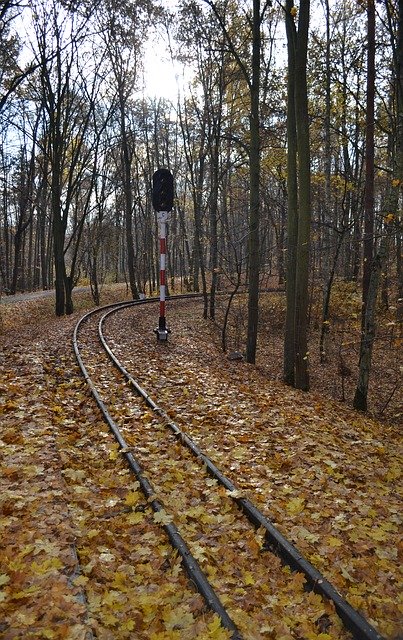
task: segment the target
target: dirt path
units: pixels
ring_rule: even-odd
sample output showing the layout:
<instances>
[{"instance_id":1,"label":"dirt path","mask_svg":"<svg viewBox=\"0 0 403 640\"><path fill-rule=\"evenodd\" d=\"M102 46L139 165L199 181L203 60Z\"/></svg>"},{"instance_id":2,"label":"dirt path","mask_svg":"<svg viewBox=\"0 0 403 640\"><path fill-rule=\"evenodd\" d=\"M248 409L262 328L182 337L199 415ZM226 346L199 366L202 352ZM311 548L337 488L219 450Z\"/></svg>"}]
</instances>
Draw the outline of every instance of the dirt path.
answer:
<instances>
[{"instance_id":1,"label":"dirt path","mask_svg":"<svg viewBox=\"0 0 403 640\"><path fill-rule=\"evenodd\" d=\"M0 296L0 305L14 304L20 302L52 297L56 296L55 295L55 290L53 289L22 293L18 293L14 295L4 295ZM90 287L86 286L87 287L78 287L73 290L73 294L81 292L90 291Z\"/></svg>"}]
</instances>

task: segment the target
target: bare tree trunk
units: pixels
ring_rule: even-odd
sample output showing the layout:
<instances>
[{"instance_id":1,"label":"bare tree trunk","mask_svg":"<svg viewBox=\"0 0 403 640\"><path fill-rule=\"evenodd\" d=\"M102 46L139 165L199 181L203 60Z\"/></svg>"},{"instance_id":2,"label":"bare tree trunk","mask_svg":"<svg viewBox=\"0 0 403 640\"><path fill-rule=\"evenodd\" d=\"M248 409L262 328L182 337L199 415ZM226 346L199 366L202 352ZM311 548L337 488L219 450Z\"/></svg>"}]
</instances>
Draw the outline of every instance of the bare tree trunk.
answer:
<instances>
[{"instance_id":1,"label":"bare tree trunk","mask_svg":"<svg viewBox=\"0 0 403 640\"><path fill-rule=\"evenodd\" d=\"M260 221L260 134L259 125L260 121L259 112L260 82L260 51L261 45L260 28L261 24L260 15L260 0L253 0L252 55L252 81L250 85L251 108L250 121L250 205L249 228L249 281L248 304L248 321L246 355L247 363L254 363L256 354L258 323L260 253L259 231Z\"/></svg>"},{"instance_id":2,"label":"bare tree trunk","mask_svg":"<svg viewBox=\"0 0 403 640\"><path fill-rule=\"evenodd\" d=\"M286 9L286 22L288 61L287 130L287 192L288 206L287 229L286 278L286 315L284 345L283 378L286 383L293 386L295 382L295 291L296 269L296 249L298 233L298 204L297 181L297 148L295 102L295 66L296 44L296 33L294 21L291 12L293 5L293 0L287 0Z\"/></svg>"},{"instance_id":3,"label":"bare tree trunk","mask_svg":"<svg viewBox=\"0 0 403 640\"><path fill-rule=\"evenodd\" d=\"M363 304L362 311L362 327L364 327L366 312L366 307L372 267L374 244L373 236L374 230L374 124L375 116L374 111L375 89L375 0L367 0L367 87L366 110L366 139L365 162L365 197L364 206L365 210L364 219L364 241L362 295Z\"/></svg>"},{"instance_id":4,"label":"bare tree trunk","mask_svg":"<svg viewBox=\"0 0 403 640\"><path fill-rule=\"evenodd\" d=\"M393 179L391 183L385 205L384 217L386 229L382 237L377 254L372 262L365 307L365 313L360 354L359 375L354 400L354 408L363 411L367 411L367 402L369 378L371 369L372 351L375 338L376 324L376 306L380 280L387 254L390 236L395 228L398 238L400 233L398 217L398 207L399 197L397 191L401 187L403 179L403 6L400 2L397 44L395 51L395 75L397 98L397 130L395 160L393 166ZM372 35L375 45L375 33L371 33L375 25L375 18L373 0L369 1L368 8L368 29ZM373 90L372 84L367 91ZM369 60L368 65L370 69L371 64ZM369 141L370 147L373 142ZM371 74L375 71L371 69Z\"/></svg>"},{"instance_id":5,"label":"bare tree trunk","mask_svg":"<svg viewBox=\"0 0 403 640\"><path fill-rule=\"evenodd\" d=\"M331 293L333 283L336 271L337 264L345 233L346 229L344 228L339 234L336 250L330 270L324 291L322 313L322 317L320 338L319 342L320 362L325 363L326 359L325 337L328 331L328 323L330 303Z\"/></svg>"},{"instance_id":6,"label":"bare tree trunk","mask_svg":"<svg viewBox=\"0 0 403 640\"><path fill-rule=\"evenodd\" d=\"M325 201L323 205L324 210L323 215L323 244L322 251L324 264L322 265L323 283L322 324L320 338L320 360L322 364L326 359L326 338L329 332L328 318L331 290L334 278L337 261L344 235L339 236L337 243L336 254L332 265L331 261L330 248L332 244L331 187L331 133L330 129L331 123L331 80L330 75L331 71L330 50L330 13L329 0L325 0L326 20L326 54L325 63L326 67L325 88L325 140L324 161L325 183Z\"/></svg>"},{"instance_id":7,"label":"bare tree trunk","mask_svg":"<svg viewBox=\"0 0 403 640\"><path fill-rule=\"evenodd\" d=\"M305 391L309 389L307 335L308 327L309 289L309 259L311 212L310 187L310 152L307 80L306 72L309 24L310 0L304 0L300 5L296 54L295 101L298 160L298 210L299 214L297 250L296 258L295 311L295 386Z\"/></svg>"},{"instance_id":8,"label":"bare tree trunk","mask_svg":"<svg viewBox=\"0 0 403 640\"><path fill-rule=\"evenodd\" d=\"M385 233L381 240L378 252L373 261L368 290L367 297L363 336L361 344L358 382L354 398L353 405L356 410L367 411L367 400L369 379L371 368L372 354L376 330L376 310L377 296L379 288L380 278L387 253L387 234Z\"/></svg>"},{"instance_id":9,"label":"bare tree trunk","mask_svg":"<svg viewBox=\"0 0 403 640\"><path fill-rule=\"evenodd\" d=\"M397 107L397 131L395 172L396 182L395 190L402 189L403 183L403 4L400 0L399 5L398 30L395 65L396 81ZM399 299L403 301L403 272L402 249L402 238L401 229L397 233L397 269L398 277ZM403 323L403 306L400 302L401 315L400 319ZM400 226L402 221L400 217Z\"/></svg>"}]
</instances>

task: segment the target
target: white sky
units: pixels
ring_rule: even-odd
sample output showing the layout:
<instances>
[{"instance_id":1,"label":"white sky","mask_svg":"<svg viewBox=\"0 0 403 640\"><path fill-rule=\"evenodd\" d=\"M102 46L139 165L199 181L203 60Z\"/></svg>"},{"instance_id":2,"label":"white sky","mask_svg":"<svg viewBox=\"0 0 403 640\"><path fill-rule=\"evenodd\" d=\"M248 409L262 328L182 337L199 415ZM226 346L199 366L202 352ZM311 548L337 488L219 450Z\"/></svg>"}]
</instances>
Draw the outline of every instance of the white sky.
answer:
<instances>
[{"instance_id":1,"label":"white sky","mask_svg":"<svg viewBox=\"0 0 403 640\"><path fill-rule=\"evenodd\" d=\"M147 44L144 58L145 94L151 97L164 98L171 101L175 104L178 96L178 92L183 93L184 77L190 78L190 72L183 69L183 65L173 62L170 55L168 35L162 25L158 25L154 32L150 34L150 38ZM163 8L173 11L178 8L178 0L160 0L160 3Z\"/></svg>"},{"instance_id":2,"label":"white sky","mask_svg":"<svg viewBox=\"0 0 403 640\"><path fill-rule=\"evenodd\" d=\"M183 94L183 66L172 61L170 55L166 42L161 39L156 38L151 41L146 49L144 58L145 94L151 97L164 98L176 103L179 89Z\"/></svg>"},{"instance_id":3,"label":"white sky","mask_svg":"<svg viewBox=\"0 0 403 640\"><path fill-rule=\"evenodd\" d=\"M184 83L183 78L184 72L183 65L172 62L168 44L168 35L161 24L154 30L150 30L149 41L145 48L145 53L143 61L144 65L144 89L138 92L150 97L165 98L170 100L176 104L179 90L183 93L183 87ZM27 45L32 34L30 31L31 26L29 21L24 18L24 13L16 18L15 24L17 31L22 37L27 39ZM23 48L20 57L20 64L25 65L30 58L31 54L28 46ZM159 0L164 8L175 9L177 6L177 0ZM188 69L185 75L189 79L191 75Z\"/></svg>"},{"instance_id":4,"label":"white sky","mask_svg":"<svg viewBox=\"0 0 403 640\"><path fill-rule=\"evenodd\" d=\"M145 94L151 97L164 98L171 101L176 104L179 92L182 96L184 92L184 87L188 84L192 76L191 69L178 62L173 62L171 58L169 37L166 31L162 25L158 25L153 32L150 32L149 41L146 47L144 59L145 90ZM160 4L166 9L173 11L177 9L178 4L178 0L160 0ZM175 42L172 42L172 47L175 48Z\"/></svg>"}]
</instances>

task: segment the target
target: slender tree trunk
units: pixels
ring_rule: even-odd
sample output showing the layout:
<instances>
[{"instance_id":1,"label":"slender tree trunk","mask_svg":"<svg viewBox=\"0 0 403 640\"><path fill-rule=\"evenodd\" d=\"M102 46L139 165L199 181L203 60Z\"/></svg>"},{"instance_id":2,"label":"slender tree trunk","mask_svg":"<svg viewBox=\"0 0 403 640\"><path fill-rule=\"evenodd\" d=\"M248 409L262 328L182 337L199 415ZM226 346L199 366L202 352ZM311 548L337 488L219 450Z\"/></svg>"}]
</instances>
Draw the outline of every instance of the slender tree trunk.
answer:
<instances>
[{"instance_id":1,"label":"slender tree trunk","mask_svg":"<svg viewBox=\"0 0 403 640\"><path fill-rule=\"evenodd\" d=\"M311 212L310 189L310 151L307 82L306 74L309 24L310 0L303 0L300 5L297 45L296 53L295 104L297 132L298 162L298 196L299 214L297 252L297 265L295 299L295 386L300 389L309 390L307 334L308 328L309 290L309 259Z\"/></svg>"},{"instance_id":2,"label":"slender tree trunk","mask_svg":"<svg viewBox=\"0 0 403 640\"><path fill-rule=\"evenodd\" d=\"M55 277L55 312L57 316L62 316L65 312L65 302L66 298L65 293L65 281L66 275L64 257L64 232L62 222L60 217L54 215L53 222L53 245L54 255Z\"/></svg>"},{"instance_id":3,"label":"slender tree trunk","mask_svg":"<svg viewBox=\"0 0 403 640\"><path fill-rule=\"evenodd\" d=\"M395 159L393 166L393 179L389 188L384 210L385 232L381 239L378 251L371 265L371 269L365 302L365 313L360 353L359 376L353 404L355 409L366 411L368 403L367 399L373 347L376 328L376 311L377 297L382 271L386 260L390 237L395 229L399 237L398 205L399 197L397 191L403 185L403 7L400 1L397 43L395 61L395 74L397 97L397 129ZM368 1L368 41L372 37L375 45L375 17L373 0ZM372 61L373 52L368 51L368 71L368 75L373 74ZM372 93L373 87L371 76L368 81L368 92ZM368 140L371 156L373 147L373 140ZM374 171L370 156L369 161L369 172ZM370 191L373 195L373 185L369 185ZM370 41L368 47L370 51Z\"/></svg>"},{"instance_id":4,"label":"slender tree trunk","mask_svg":"<svg viewBox=\"0 0 403 640\"><path fill-rule=\"evenodd\" d=\"M331 293L333 283L336 271L337 264L345 233L343 229L339 236L332 266L328 275L328 280L325 287L323 299L322 318L320 339L319 343L320 361L323 364L326 360L325 337L328 331L328 323L330 303Z\"/></svg>"},{"instance_id":5,"label":"slender tree trunk","mask_svg":"<svg viewBox=\"0 0 403 640\"><path fill-rule=\"evenodd\" d=\"M378 252L373 261L366 301L366 311L365 315L363 336L361 344L358 382L354 398L353 405L356 410L367 411L367 402L369 379L371 368L372 355L376 329L376 309L377 297L382 269L387 255L387 234L385 233L381 240Z\"/></svg>"},{"instance_id":6,"label":"slender tree trunk","mask_svg":"<svg viewBox=\"0 0 403 640\"><path fill-rule=\"evenodd\" d=\"M96 306L99 306L100 302L100 298L98 278L97 255L98 251L98 247L95 245L92 251L92 256L90 253L90 263L89 267L90 273L90 284L92 297Z\"/></svg>"},{"instance_id":7,"label":"slender tree trunk","mask_svg":"<svg viewBox=\"0 0 403 640\"><path fill-rule=\"evenodd\" d=\"M295 102L295 66L296 44L296 33L294 21L291 12L293 5L293 0L287 0L286 9L286 21L288 64L287 126L287 192L288 206L287 229L286 278L286 314L284 348L283 375L284 381L292 387L295 383L295 292L296 270L296 249L298 233L298 205L297 182L297 148Z\"/></svg>"},{"instance_id":8,"label":"slender tree trunk","mask_svg":"<svg viewBox=\"0 0 403 640\"><path fill-rule=\"evenodd\" d=\"M261 46L260 27L260 0L253 0L253 33L252 56L252 80L250 88L251 104L250 127L250 207L249 230L249 282L248 305L248 323L246 357L248 363L254 363L256 354L258 323L259 283L260 257L259 235L260 215L259 209L260 205L260 142L259 119L260 73L260 50Z\"/></svg>"},{"instance_id":9,"label":"slender tree trunk","mask_svg":"<svg viewBox=\"0 0 403 640\"><path fill-rule=\"evenodd\" d=\"M127 263L131 293L133 299L138 299L138 290L136 282L135 263L135 257L133 231L133 202L131 180L131 168L130 153L128 145L125 116L125 109L123 95L120 96L121 138L122 151L121 155L122 163L123 183L125 210L125 227L127 251Z\"/></svg>"},{"instance_id":10,"label":"slender tree trunk","mask_svg":"<svg viewBox=\"0 0 403 640\"><path fill-rule=\"evenodd\" d=\"M37 202L38 204L37 210L38 220L39 246L40 279L40 281L43 291L49 288L48 272L47 247L47 237L46 212L48 204L47 182L48 166L48 156L44 155L44 165L42 168L42 174L40 178L40 184Z\"/></svg>"},{"instance_id":11,"label":"slender tree trunk","mask_svg":"<svg viewBox=\"0 0 403 640\"><path fill-rule=\"evenodd\" d=\"M10 240L9 229L8 206L8 188L7 179L5 176L4 182L2 202L3 212L3 237L2 239L4 243L4 256L1 261L2 263L1 268L4 282L7 289L9 289L10 285Z\"/></svg>"},{"instance_id":12,"label":"slender tree trunk","mask_svg":"<svg viewBox=\"0 0 403 640\"><path fill-rule=\"evenodd\" d=\"M395 171L396 184L395 189L403 190L403 2L400 0L399 5L398 28L395 67L396 81L397 109L397 130ZM400 231L397 227L397 240L396 244L397 254L397 266L398 280L399 300L403 301L403 272L402 249L402 235L401 231L402 217L400 215ZM403 321L403 305L400 301L400 321Z\"/></svg>"},{"instance_id":13,"label":"slender tree trunk","mask_svg":"<svg viewBox=\"0 0 403 640\"><path fill-rule=\"evenodd\" d=\"M277 239L277 261L278 281L278 285L280 286L284 285L286 279L285 268L285 258L284 254L285 244L285 233L287 213L286 207L283 203L280 207L280 226Z\"/></svg>"},{"instance_id":14,"label":"slender tree trunk","mask_svg":"<svg viewBox=\"0 0 403 640\"><path fill-rule=\"evenodd\" d=\"M210 211L210 231L211 237L210 246L211 274L210 303L209 314L211 319L215 320L215 301L218 277L218 240L217 231L218 227L217 223L218 209L218 182L219 178L218 174L219 168L219 154L218 143L214 145L212 156L212 187Z\"/></svg>"},{"instance_id":15,"label":"slender tree trunk","mask_svg":"<svg viewBox=\"0 0 403 640\"><path fill-rule=\"evenodd\" d=\"M366 109L366 140L365 163L365 188L364 211L364 252L362 292L363 305L362 310L362 326L364 327L367 299L372 267L374 242L373 238L374 228L374 122L375 118L374 111L375 89L375 0L367 0L367 86Z\"/></svg>"},{"instance_id":16,"label":"slender tree trunk","mask_svg":"<svg viewBox=\"0 0 403 640\"><path fill-rule=\"evenodd\" d=\"M323 288L322 321L320 340L320 360L322 364L326 359L326 338L329 332L328 319L328 315L331 292L337 260L341 247L341 243L344 233L337 241L336 257L331 265L331 248L332 244L331 221L331 132L331 80L330 76L331 72L330 47L330 13L329 0L325 0L326 18L326 57L325 62L326 66L325 89L325 156L324 161L325 183L325 197L323 219L324 224L323 229L323 246L320 254L323 258L322 272L323 274Z\"/></svg>"},{"instance_id":17,"label":"slender tree trunk","mask_svg":"<svg viewBox=\"0 0 403 640\"><path fill-rule=\"evenodd\" d=\"M52 186L51 193L53 244L55 275L55 312L57 316L62 316L65 312L65 304L66 300L65 283L66 275L64 249L65 232L66 228L63 218L61 199L61 187L62 173L60 157L61 153L61 135L59 129L58 116L53 129L52 160Z\"/></svg>"},{"instance_id":18,"label":"slender tree trunk","mask_svg":"<svg viewBox=\"0 0 403 640\"><path fill-rule=\"evenodd\" d=\"M208 314L208 299L205 266L205 262L203 252L203 247L202 238L203 234L202 215L202 187L204 179L204 166L205 156L203 152L199 159L199 172L196 192L194 194L194 213L195 235L195 250L194 265L200 273L202 284L202 290L204 303L203 306L203 318L207 320Z\"/></svg>"}]
</instances>

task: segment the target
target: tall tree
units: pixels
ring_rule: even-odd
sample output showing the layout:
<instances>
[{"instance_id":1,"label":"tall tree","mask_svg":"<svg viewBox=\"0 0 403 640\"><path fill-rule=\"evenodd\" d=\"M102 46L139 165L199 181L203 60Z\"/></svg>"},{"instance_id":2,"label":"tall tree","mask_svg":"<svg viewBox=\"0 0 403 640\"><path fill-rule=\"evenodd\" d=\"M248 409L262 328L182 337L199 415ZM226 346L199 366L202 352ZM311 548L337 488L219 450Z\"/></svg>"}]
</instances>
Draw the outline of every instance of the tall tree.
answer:
<instances>
[{"instance_id":1,"label":"tall tree","mask_svg":"<svg viewBox=\"0 0 403 640\"><path fill-rule=\"evenodd\" d=\"M184 152L188 170L191 193L193 203L194 221L194 283L195 289L198 290L198 271L200 271L204 303L203 316L207 319L208 311L207 282L206 278L205 259L203 251L203 201L206 161L208 153L206 145L206 132L207 126L205 109L200 113L199 109L195 108L194 100L190 100L185 105L186 110L185 114L179 113L183 138L183 142ZM193 119L189 116L193 108L197 115L197 129L191 125Z\"/></svg>"},{"instance_id":2,"label":"tall tree","mask_svg":"<svg viewBox=\"0 0 403 640\"><path fill-rule=\"evenodd\" d=\"M311 210L310 140L309 135L309 125L307 79L307 64L310 0L301 1L299 15L296 54L295 101L297 136L298 164L298 202L299 210L298 233L296 260L297 263L295 301L295 386L303 390L309 390L308 357L307 339L308 325L309 277L309 261Z\"/></svg>"},{"instance_id":3,"label":"tall tree","mask_svg":"<svg viewBox=\"0 0 403 640\"><path fill-rule=\"evenodd\" d=\"M403 7L401 2L397 17L397 33L396 42L392 40L394 67L394 78L393 85L395 89L397 127L396 131L395 148L392 153L391 179L389 181L383 214L384 228L377 252L371 263L371 268L365 300L365 312L363 324L358 380L353 402L354 408L366 412L368 405L368 390L376 328L377 299L381 275L387 258L387 254L391 236L394 230L398 238L401 234L401 222L398 209L403 183ZM373 7L368 7L368 20L372 22L368 29L372 32L375 16L371 14ZM387 7L390 23L392 18ZM402 287L401 280L397 286Z\"/></svg>"},{"instance_id":4,"label":"tall tree","mask_svg":"<svg viewBox=\"0 0 403 640\"><path fill-rule=\"evenodd\" d=\"M295 386L295 294L296 272L296 252L298 233L298 198L297 175L297 143L295 97L296 51L296 32L294 18L294 5L293 0L287 0L285 20L286 25L288 63L287 90L287 202L288 206L287 227L286 281L286 314L284 340L283 378L286 383Z\"/></svg>"},{"instance_id":5,"label":"tall tree","mask_svg":"<svg viewBox=\"0 0 403 640\"><path fill-rule=\"evenodd\" d=\"M252 13L247 13L247 25L250 33L251 49L251 56L249 60L245 60L237 48L226 23L225 17L217 3L210 0L204 0L212 9L222 30L229 50L242 74L249 92L250 105L249 126L249 216L248 249L249 280L248 295L248 319L246 353L247 362L254 363L256 355L259 309L260 238L260 183L261 161L260 129L261 49L261 30L267 9L271 4L270 0L265 0L262 8L260 0L252 0Z\"/></svg>"},{"instance_id":6,"label":"tall tree","mask_svg":"<svg viewBox=\"0 0 403 640\"><path fill-rule=\"evenodd\" d=\"M397 34L396 43L393 42L395 78L395 94L397 121L396 134L396 148L394 168L395 178L393 185L396 192L396 201L398 202L400 192L400 198L403 198L403 100L403 3L399 2L397 17ZM396 211L397 237L397 263L398 285L398 291L400 303L400 315L399 320L403 322L403 271L402 248L402 234L401 229L403 221L403 216L399 218ZM388 15L390 16L388 1L384 0L387 6Z\"/></svg>"},{"instance_id":7,"label":"tall tree","mask_svg":"<svg viewBox=\"0 0 403 640\"><path fill-rule=\"evenodd\" d=\"M31 84L32 95L36 93L45 113L44 134L46 138L41 152L48 155L48 166L50 174L50 185L51 211L55 276L56 316L73 312L72 290L74 283L74 273L66 270L66 235L72 206L77 195L91 150L85 143L94 102L87 99L85 88L85 74L81 69L80 45L88 37L89 18L87 14L68 13L61 2L52 0L44 5L39 2L33 8L32 14L36 39L36 59L40 74L40 82ZM81 234L84 219L74 219L73 234ZM92 96L96 93L96 81L98 77L95 72L90 75L92 82Z\"/></svg>"},{"instance_id":8,"label":"tall tree","mask_svg":"<svg viewBox=\"0 0 403 640\"><path fill-rule=\"evenodd\" d=\"M248 324L246 358L249 363L255 363L257 342L258 326L259 294L260 248L260 236L259 232L260 220L260 119L259 115L260 91L261 20L260 5L260 0L253 0L252 29L252 72L249 84L251 105L250 118L250 153L249 157L250 185L249 239L249 281L248 304Z\"/></svg>"},{"instance_id":9,"label":"tall tree","mask_svg":"<svg viewBox=\"0 0 403 640\"><path fill-rule=\"evenodd\" d=\"M134 236L134 208L132 168L134 133L131 129L129 113L131 97L138 80L138 71L141 43L144 39L146 24L144 9L141 5L106 1L99 18L104 24L105 43L111 67L114 89L117 96L117 116L119 131L120 155L125 222L127 261L131 294L134 299L139 298L137 279L136 250Z\"/></svg>"},{"instance_id":10,"label":"tall tree","mask_svg":"<svg viewBox=\"0 0 403 640\"><path fill-rule=\"evenodd\" d=\"M364 207L363 270L363 280L362 293L363 297L362 318L362 328L364 328L365 316L369 285L371 275L374 245L374 176L375 142L374 138L375 126L375 27L376 23L375 14L375 0L367 0L367 74L366 107L365 125L366 129L365 148L365 188Z\"/></svg>"},{"instance_id":11,"label":"tall tree","mask_svg":"<svg viewBox=\"0 0 403 640\"><path fill-rule=\"evenodd\" d=\"M287 295L287 319L285 343L284 372L286 380L302 390L309 390L307 335L308 330L309 268L309 255L311 212L311 202L310 149L307 80L307 64L310 0L303 0L300 5L297 30L294 21L297 11L292 1L286 3L286 18L289 53L288 60L291 66L289 74L294 81L292 87L288 85L292 95L288 99L288 109L293 112L287 131L289 136L288 165L289 174L288 178L289 200L291 219L288 224L289 236L288 240ZM294 332L294 353L288 342ZM294 218L298 210L298 220ZM292 263L295 255L295 267Z\"/></svg>"}]
</instances>

